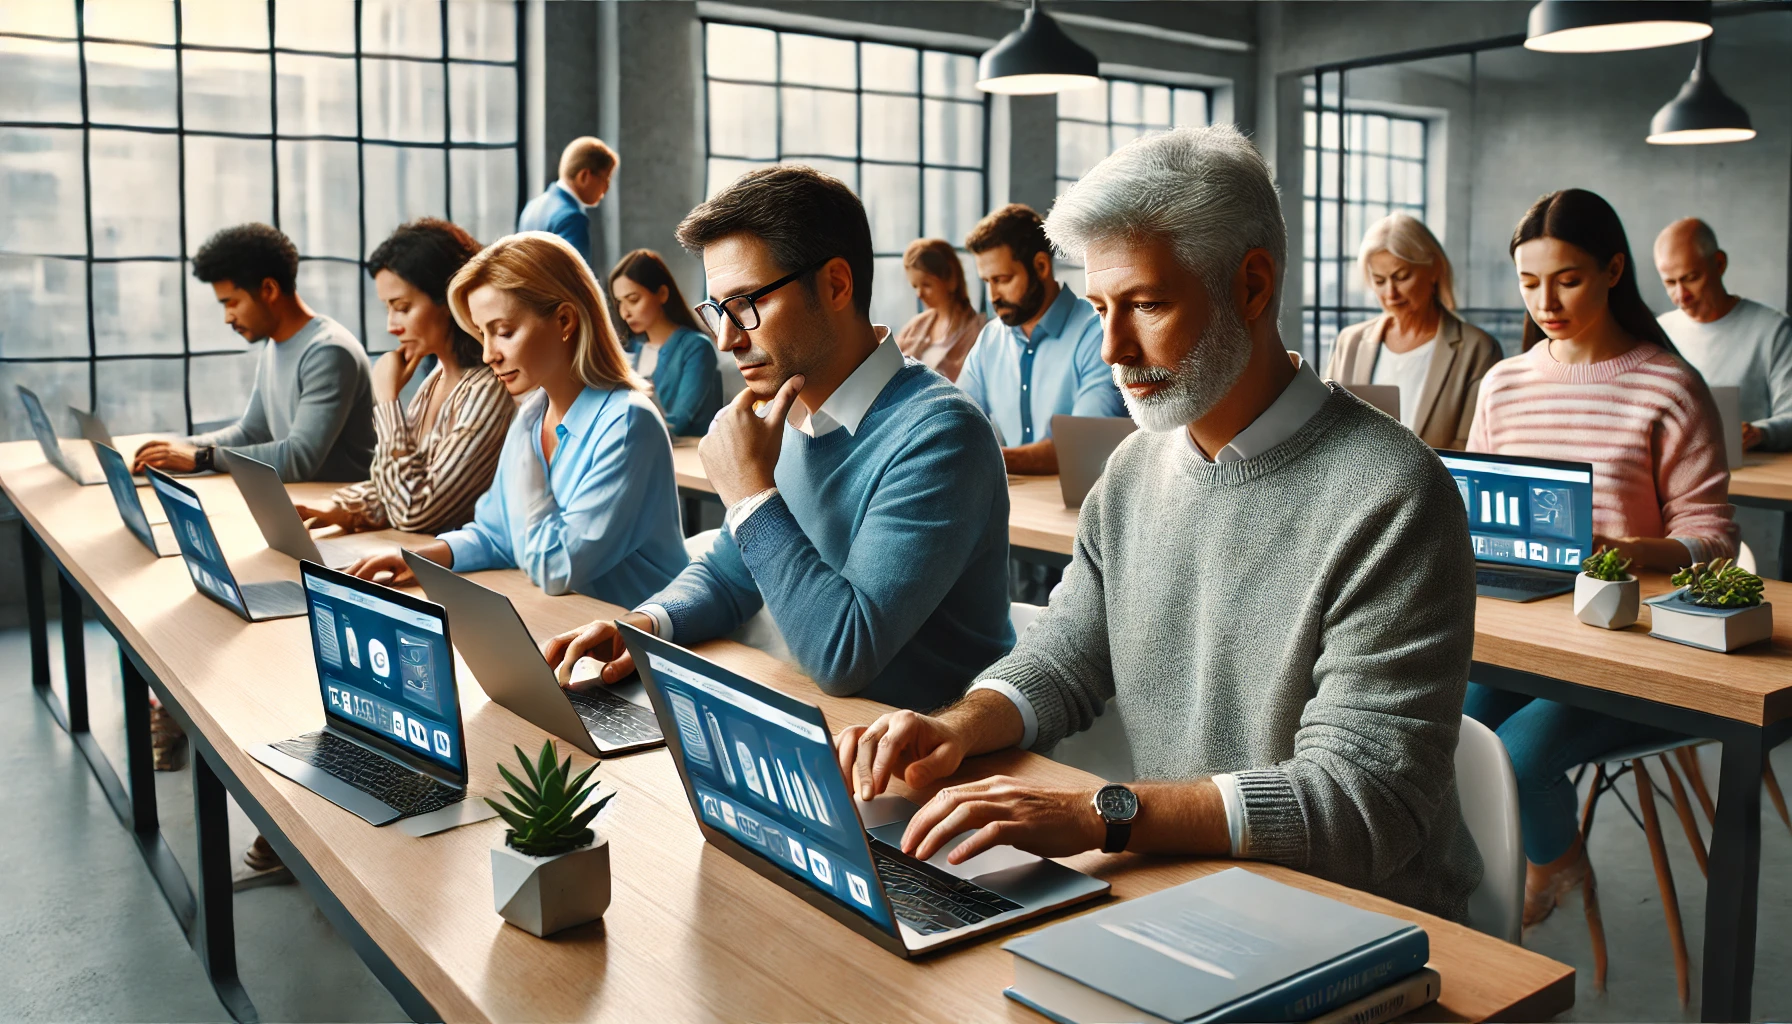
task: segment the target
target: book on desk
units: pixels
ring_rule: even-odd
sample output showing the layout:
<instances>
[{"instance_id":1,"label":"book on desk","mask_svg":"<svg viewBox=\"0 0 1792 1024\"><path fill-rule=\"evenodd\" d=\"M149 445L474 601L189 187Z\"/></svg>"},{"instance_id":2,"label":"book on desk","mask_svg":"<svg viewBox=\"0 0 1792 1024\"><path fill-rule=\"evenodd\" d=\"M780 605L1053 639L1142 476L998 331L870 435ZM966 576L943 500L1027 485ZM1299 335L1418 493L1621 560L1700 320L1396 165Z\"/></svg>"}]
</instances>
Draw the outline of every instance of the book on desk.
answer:
<instances>
[{"instance_id":1,"label":"book on desk","mask_svg":"<svg viewBox=\"0 0 1792 1024\"><path fill-rule=\"evenodd\" d=\"M1003 947L1015 954L1015 982L1006 995L1064 1024L1123 1021L1170 1024L1227 1024L1231 1022L1336 1020L1372 1024L1438 998L1437 973L1424 969L1430 953L1427 933L1409 922L1358 909L1233 868L1137 899L1126 901L1010 941Z\"/></svg>"}]
</instances>

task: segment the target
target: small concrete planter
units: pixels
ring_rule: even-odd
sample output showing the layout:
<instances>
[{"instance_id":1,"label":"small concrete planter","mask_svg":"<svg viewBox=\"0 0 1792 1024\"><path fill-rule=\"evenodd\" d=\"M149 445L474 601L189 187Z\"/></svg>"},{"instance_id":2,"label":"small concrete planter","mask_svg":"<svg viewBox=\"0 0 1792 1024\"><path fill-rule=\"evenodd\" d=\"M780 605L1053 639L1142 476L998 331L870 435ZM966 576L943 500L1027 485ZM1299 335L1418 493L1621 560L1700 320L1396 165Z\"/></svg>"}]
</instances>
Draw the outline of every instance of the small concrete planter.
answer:
<instances>
[{"instance_id":1,"label":"small concrete planter","mask_svg":"<svg viewBox=\"0 0 1792 1024\"><path fill-rule=\"evenodd\" d=\"M1640 583L1633 575L1617 581L1599 580L1583 572L1576 579L1573 601L1574 614L1578 620L1589 625L1612 630L1627 628L1637 622L1640 606Z\"/></svg>"},{"instance_id":2,"label":"small concrete planter","mask_svg":"<svg viewBox=\"0 0 1792 1024\"><path fill-rule=\"evenodd\" d=\"M606 839L599 837L590 845L552 857L535 857L520 853L506 845L492 848L492 868L495 909L507 922L540 937L603 917L611 900L610 857Z\"/></svg>"}]
</instances>

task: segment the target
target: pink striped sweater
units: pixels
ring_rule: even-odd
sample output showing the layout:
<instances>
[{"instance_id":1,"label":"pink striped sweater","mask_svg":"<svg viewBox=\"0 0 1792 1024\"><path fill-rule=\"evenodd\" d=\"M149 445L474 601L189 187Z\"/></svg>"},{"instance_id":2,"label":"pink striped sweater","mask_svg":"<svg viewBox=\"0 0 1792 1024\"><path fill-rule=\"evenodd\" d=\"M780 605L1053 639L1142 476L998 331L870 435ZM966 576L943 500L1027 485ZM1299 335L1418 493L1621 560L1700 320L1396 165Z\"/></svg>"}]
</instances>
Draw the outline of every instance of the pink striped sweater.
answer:
<instances>
[{"instance_id":1,"label":"pink striped sweater","mask_svg":"<svg viewBox=\"0 0 1792 1024\"><path fill-rule=\"evenodd\" d=\"M1716 409L1705 383L1678 358L1654 344L1641 344L1622 356L1587 366L1557 363L1544 341L1526 353L1497 363L1481 383L1468 451L1590 462L1594 469L1594 532L1603 537L1666 537L1682 541L1695 561L1736 554L1737 532L1727 494L1729 478Z\"/></svg>"}]
</instances>

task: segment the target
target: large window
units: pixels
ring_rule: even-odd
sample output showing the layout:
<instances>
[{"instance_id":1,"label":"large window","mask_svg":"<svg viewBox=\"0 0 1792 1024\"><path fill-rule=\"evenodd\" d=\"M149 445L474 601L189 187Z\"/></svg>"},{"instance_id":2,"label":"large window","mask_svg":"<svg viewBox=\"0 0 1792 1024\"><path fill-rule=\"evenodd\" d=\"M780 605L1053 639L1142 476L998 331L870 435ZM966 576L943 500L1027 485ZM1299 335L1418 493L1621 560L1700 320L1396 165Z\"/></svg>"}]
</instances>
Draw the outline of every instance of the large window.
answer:
<instances>
[{"instance_id":1,"label":"large window","mask_svg":"<svg viewBox=\"0 0 1792 1024\"><path fill-rule=\"evenodd\" d=\"M869 218L876 257L872 310L873 320L897 328L919 309L901 266L902 250L916 237L940 237L958 246L986 209L986 110L984 96L975 89L976 58L968 54L712 22L706 24L707 190L712 195L752 168L784 162L806 164L841 178L863 198ZM974 265L966 260L969 279L975 281Z\"/></svg>"},{"instance_id":2,"label":"large window","mask_svg":"<svg viewBox=\"0 0 1792 1024\"><path fill-rule=\"evenodd\" d=\"M1303 335L1322 370L1339 329L1382 312L1355 267L1356 250L1367 228L1392 212L1405 212L1423 221L1427 219L1427 120L1354 108L1340 104L1334 86L1335 76L1328 76L1325 102L1309 79L1304 122L1303 224Z\"/></svg>"},{"instance_id":3,"label":"large window","mask_svg":"<svg viewBox=\"0 0 1792 1024\"><path fill-rule=\"evenodd\" d=\"M303 256L297 291L313 309L353 329L375 352L389 348L384 315L360 262L399 222L425 215L449 217L483 241L512 230L519 196L518 8L512 2L398 0L28 0L0 4L0 398L6 439L29 436L11 384L27 383L56 415L64 404L97 409L116 433L183 429L240 415L253 378L255 353L224 324L210 287L191 279L189 259L213 231L252 219L277 225L291 237Z\"/></svg>"},{"instance_id":4,"label":"large window","mask_svg":"<svg viewBox=\"0 0 1792 1024\"><path fill-rule=\"evenodd\" d=\"M1211 123L1212 96L1209 90L1113 78L1103 80L1099 86L1062 92L1057 95L1057 192L1062 192L1120 146L1150 131L1186 126L1204 126Z\"/></svg>"}]
</instances>

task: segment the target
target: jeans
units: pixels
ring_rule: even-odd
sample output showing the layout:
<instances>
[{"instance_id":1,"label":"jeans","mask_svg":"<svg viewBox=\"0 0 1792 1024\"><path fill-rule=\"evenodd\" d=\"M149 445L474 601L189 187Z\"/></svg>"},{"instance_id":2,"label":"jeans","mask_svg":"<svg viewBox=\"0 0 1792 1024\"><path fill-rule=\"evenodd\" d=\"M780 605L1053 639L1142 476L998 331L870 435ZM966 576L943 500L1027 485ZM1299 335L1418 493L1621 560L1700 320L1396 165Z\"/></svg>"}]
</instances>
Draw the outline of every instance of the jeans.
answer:
<instances>
[{"instance_id":1,"label":"jeans","mask_svg":"<svg viewBox=\"0 0 1792 1024\"><path fill-rule=\"evenodd\" d=\"M1568 852L1578 834L1577 793L1565 772L1576 766L1600 760L1604 755L1630 747L1685 738L1676 733L1552 701L1494 689L1470 681L1463 712L1497 732L1512 761L1520 797L1521 829L1526 858L1534 864L1548 864Z\"/></svg>"}]
</instances>

